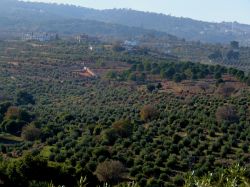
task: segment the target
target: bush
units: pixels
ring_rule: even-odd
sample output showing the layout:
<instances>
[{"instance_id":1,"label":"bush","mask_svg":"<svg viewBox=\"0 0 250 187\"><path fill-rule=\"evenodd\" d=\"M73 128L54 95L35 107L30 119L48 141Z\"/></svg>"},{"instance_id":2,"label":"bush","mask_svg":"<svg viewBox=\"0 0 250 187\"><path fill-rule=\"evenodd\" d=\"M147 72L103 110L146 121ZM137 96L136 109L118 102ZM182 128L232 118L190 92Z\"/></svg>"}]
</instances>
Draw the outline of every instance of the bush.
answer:
<instances>
[{"instance_id":1,"label":"bush","mask_svg":"<svg viewBox=\"0 0 250 187\"><path fill-rule=\"evenodd\" d=\"M20 109L20 108L14 106L10 106L12 107L9 107L6 113L5 112L5 116L4 119L7 120L17 120L29 122L31 120L31 116L25 111Z\"/></svg>"},{"instance_id":2,"label":"bush","mask_svg":"<svg viewBox=\"0 0 250 187\"><path fill-rule=\"evenodd\" d=\"M115 129L108 129L104 131L103 130L102 136L103 144L106 145L110 145L114 144L116 140L118 137L116 132Z\"/></svg>"},{"instance_id":3,"label":"bush","mask_svg":"<svg viewBox=\"0 0 250 187\"><path fill-rule=\"evenodd\" d=\"M98 147L100 148L95 148L93 151L93 157L94 155L97 159L99 156L109 157L110 155L110 154L107 148L105 147Z\"/></svg>"},{"instance_id":4,"label":"bush","mask_svg":"<svg viewBox=\"0 0 250 187\"><path fill-rule=\"evenodd\" d=\"M94 173L97 177L100 182L107 182L113 184L115 184L122 180L124 177L125 168L121 162L120 161L116 161L113 160L109 161L105 161L101 163L99 163L97 167L95 172Z\"/></svg>"},{"instance_id":5,"label":"bush","mask_svg":"<svg viewBox=\"0 0 250 187\"><path fill-rule=\"evenodd\" d=\"M184 178L182 176L178 175L174 177L176 178L173 179L175 185L178 186L183 186L185 182Z\"/></svg>"},{"instance_id":6,"label":"bush","mask_svg":"<svg viewBox=\"0 0 250 187\"><path fill-rule=\"evenodd\" d=\"M112 126L113 128L119 136L123 137L127 137L131 135L133 128L133 126L130 121L126 120L122 120L114 122Z\"/></svg>"},{"instance_id":7,"label":"bush","mask_svg":"<svg viewBox=\"0 0 250 187\"><path fill-rule=\"evenodd\" d=\"M21 91L17 93L16 100L17 105L24 105L31 104L35 104L35 99L32 97L34 96L24 91Z\"/></svg>"},{"instance_id":8,"label":"bush","mask_svg":"<svg viewBox=\"0 0 250 187\"><path fill-rule=\"evenodd\" d=\"M9 102L4 102L0 104L0 114L3 116L11 105L11 103Z\"/></svg>"},{"instance_id":9,"label":"bush","mask_svg":"<svg viewBox=\"0 0 250 187\"><path fill-rule=\"evenodd\" d=\"M239 118L236 112L236 111L235 107L228 105L224 105L226 106L222 106L218 108L215 115L216 115L216 119L218 123L220 123L224 121L230 122L231 123L238 122Z\"/></svg>"},{"instance_id":10,"label":"bush","mask_svg":"<svg viewBox=\"0 0 250 187\"><path fill-rule=\"evenodd\" d=\"M29 141L33 141L39 139L41 134L41 130L35 127L36 126L32 123L33 124L30 124L26 126L25 125L22 129L21 137L25 140Z\"/></svg>"},{"instance_id":11,"label":"bush","mask_svg":"<svg viewBox=\"0 0 250 187\"><path fill-rule=\"evenodd\" d=\"M14 106L10 106L12 107L9 107L6 113L5 112L4 120L1 125L0 127L2 131L10 133L16 135L20 135L22 129L24 125L32 121L33 117L33 116L29 114L29 113L25 111L20 109L20 108Z\"/></svg>"},{"instance_id":12,"label":"bush","mask_svg":"<svg viewBox=\"0 0 250 187\"><path fill-rule=\"evenodd\" d=\"M154 119L158 117L159 113L156 108L150 105L146 105L141 109L140 113L141 119L144 121L148 121Z\"/></svg>"}]
</instances>

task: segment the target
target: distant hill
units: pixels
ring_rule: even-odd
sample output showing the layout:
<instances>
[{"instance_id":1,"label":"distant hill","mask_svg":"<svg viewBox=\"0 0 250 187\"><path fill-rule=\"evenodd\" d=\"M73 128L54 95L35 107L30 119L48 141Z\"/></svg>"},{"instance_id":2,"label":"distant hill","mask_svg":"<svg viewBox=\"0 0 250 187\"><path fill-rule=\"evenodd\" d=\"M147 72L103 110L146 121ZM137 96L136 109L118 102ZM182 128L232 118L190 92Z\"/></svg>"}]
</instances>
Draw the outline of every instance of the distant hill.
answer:
<instances>
[{"instance_id":1,"label":"distant hill","mask_svg":"<svg viewBox=\"0 0 250 187\"><path fill-rule=\"evenodd\" d=\"M112 30L112 34L124 31L119 35L129 32L133 35L132 29L138 34L138 31L143 33L147 30L151 30L158 31L174 35L180 38L184 38L187 40L193 40L212 43L228 43L233 40L238 40L244 45L250 45L250 26L248 25L237 23L238 22L230 23L226 22L218 23L203 22L187 18L180 18L162 14L143 12L125 9L99 10L67 5L50 4L42 3L35 3L19 2L15 0L0 0L0 24L1 28L6 27L10 29L14 25L25 29L25 25L32 23L33 29L43 29L47 27L51 27L51 24L59 21L60 23L65 22L67 33L70 28L67 24L77 22L84 33L86 31L80 26L85 25L89 28L91 25L89 20L99 21L92 24L100 26L94 31L92 27L91 33L96 33L103 34L100 30L97 32L102 26ZM126 27L121 27L120 25L132 27L136 27L137 28L130 29ZM60 28L54 28L60 31L64 31L61 26ZM70 32L75 32L74 28L78 26L74 26ZM81 21L85 19L85 23ZM99 22L101 22L107 23L105 24Z\"/></svg>"},{"instance_id":2,"label":"distant hill","mask_svg":"<svg viewBox=\"0 0 250 187\"><path fill-rule=\"evenodd\" d=\"M96 14L92 17L90 16L87 18L106 22L124 24L122 25L133 26L148 29L152 29L170 34L176 35L177 37L184 38L188 40L199 40L203 42L216 43L227 43L233 40L238 40L246 44L246 39L250 45L250 26L248 25L240 24L236 22L232 23L224 22L220 23L216 23L204 22L191 19L187 18L181 18L160 14L150 13L131 10L121 9L119 10L106 10L102 11L100 16Z\"/></svg>"},{"instance_id":3,"label":"distant hill","mask_svg":"<svg viewBox=\"0 0 250 187\"><path fill-rule=\"evenodd\" d=\"M33 3L23 2L15 0L0 0L0 37L4 38L8 35L15 36L20 36L20 34L27 32L55 32L64 35L73 35L81 33L85 33L89 35L96 36L100 36L117 38L122 39L134 38L145 35L152 34L156 36L163 36L174 39L178 39L177 38L166 33L148 29L143 29L138 27L134 27L113 23L102 22L97 19L89 19L91 15L98 14L100 17L102 11L73 6L52 4L40 3Z\"/></svg>"}]
</instances>

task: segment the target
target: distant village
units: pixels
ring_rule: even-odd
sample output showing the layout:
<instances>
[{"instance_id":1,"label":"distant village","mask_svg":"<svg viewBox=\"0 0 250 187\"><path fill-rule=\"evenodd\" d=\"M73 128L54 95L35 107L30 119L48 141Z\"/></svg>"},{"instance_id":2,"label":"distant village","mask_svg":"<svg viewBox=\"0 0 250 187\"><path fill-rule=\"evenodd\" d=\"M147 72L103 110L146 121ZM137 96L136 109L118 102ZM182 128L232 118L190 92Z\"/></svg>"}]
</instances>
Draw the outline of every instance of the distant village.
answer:
<instances>
[{"instance_id":1,"label":"distant village","mask_svg":"<svg viewBox=\"0 0 250 187\"><path fill-rule=\"evenodd\" d=\"M21 37L22 40L25 41L29 41L31 40L43 42L56 40L59 39L59 35L57 33L39 32L31 32L29 33L23 33ZM88 42L92 42L96 43L100 41L99 40L97 37L93 37L86 34L80 34L73 37L73 38L76 42L80 43L88 41ZM127 50L131 50L138 46L138 41L134 40L126 40L121 43L121 45Z\"/></svg>"},{"instance_id":2,"label":"distant village","mask_svg":"<svg viewBox=\"0 0 250 187\"><path fill-rule=\"evenodd\" d=\"M22 34L22 40L24 41L28 41L33 40L42 42L51 41L55 40L59 38L58 36L59 35L55 33L39 32L30 32L32 33L28 33Z\"/></svg>"},{"instance_id":3,"label":"distant village","mask_svg":"<svg viewBox=\"0 0 250 187\"><path fill-rule=\"evenodd\" d=\"M99 42L99 39L96 37L90 36L86 34L78 34L80 35L76 35L74 38L74 41L75 39L78 43L87 42L85 41L91 42L95 42L93 43L98 42Z\"/></svg>"}]
</instances>

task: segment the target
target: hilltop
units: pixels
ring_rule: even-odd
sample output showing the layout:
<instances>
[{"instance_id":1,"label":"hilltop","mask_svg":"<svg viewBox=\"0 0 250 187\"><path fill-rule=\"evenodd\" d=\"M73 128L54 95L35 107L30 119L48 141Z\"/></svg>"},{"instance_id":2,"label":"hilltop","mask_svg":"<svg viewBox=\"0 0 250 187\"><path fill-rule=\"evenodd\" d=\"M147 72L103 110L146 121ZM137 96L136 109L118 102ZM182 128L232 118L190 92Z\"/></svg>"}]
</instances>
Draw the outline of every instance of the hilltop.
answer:
<instances>
[{"instance_id":1,"label":"hilltop","mask_svg":"<svg viewBox=\"0 0 250 187\"><path fill-rule=\"evenodd\" d=\"M0 17L2 18L0 21L1 26L9 30L13 30L13 23L17 28L42 29L46 30L51 27L58 32L71 33L77 32L76 28L79 24L82 32L87 32L82 25L87 25L88 28L92 26L91 32L95 34L101 34L99 26L94 28L92 25L98 24L107 30L112 29L117 31L112 33L118 33L123 30L127 28L123 26L134 27L130 29L130 35L135 35L131 32L134 28L136 33L148 30L175 35L180 38L185 38L183 39L213 43L228 43L233 40L237 40L243 45L249 45L250 39L250 25L242 24L235 22L232 23L228 22L216 23L206 22L185 18L175 17L168 15L145 12L138 11L127 9L97 10L71 5L22 2L14 0L8 1L4 0L0 2L1 8ZM69 23L72 23L69 25L73 28L68 31ZM53 25L59 21L59 25ZM34 27L27 27L31 24ZM122 33L128 33L127 30ZM21 19L23 23L19 23ZM97 22L89 22L91 21L99 21Z\"/></svg>"}]
</instances>

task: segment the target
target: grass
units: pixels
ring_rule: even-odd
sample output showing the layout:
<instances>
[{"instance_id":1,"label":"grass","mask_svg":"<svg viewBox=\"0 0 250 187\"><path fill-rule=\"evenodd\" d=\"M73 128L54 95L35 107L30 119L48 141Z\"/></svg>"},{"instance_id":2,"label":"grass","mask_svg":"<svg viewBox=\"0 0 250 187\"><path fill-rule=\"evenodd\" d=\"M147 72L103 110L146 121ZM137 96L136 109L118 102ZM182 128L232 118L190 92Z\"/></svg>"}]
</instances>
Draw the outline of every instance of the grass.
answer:
<instances>
[{"instance_id":1,"label":"grass","mask_svg":"<svg viewBox=\"0 0 250 187\"><path fill-rule=\"evenodd\" d=\"M12 144L21 142L24 140L20 137L9 134L5 133L0 133L0 143L8 144Z\"/></svg>"},{"instance_id":2,"label":"grass","mask_svg":"<svg viewBox=\"0 0 250 187\"><path fill-rule=\"evenodd\" d=\"M50 151L53 146L44 146L40 153L40 155L44 157L49 158L49 156L51 153L51 151Z\"/></svg>"}]
</instances>

